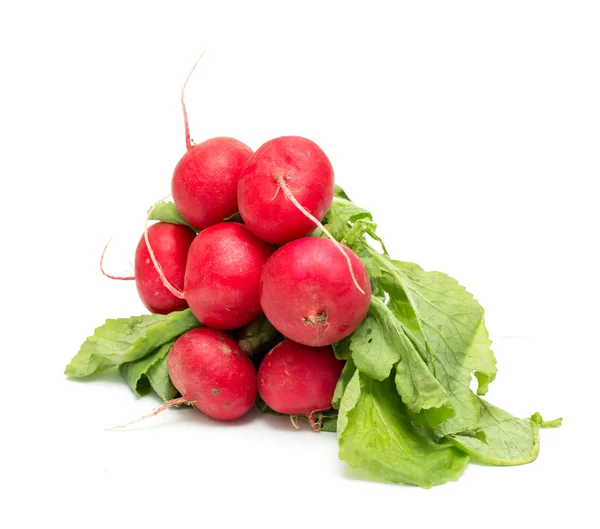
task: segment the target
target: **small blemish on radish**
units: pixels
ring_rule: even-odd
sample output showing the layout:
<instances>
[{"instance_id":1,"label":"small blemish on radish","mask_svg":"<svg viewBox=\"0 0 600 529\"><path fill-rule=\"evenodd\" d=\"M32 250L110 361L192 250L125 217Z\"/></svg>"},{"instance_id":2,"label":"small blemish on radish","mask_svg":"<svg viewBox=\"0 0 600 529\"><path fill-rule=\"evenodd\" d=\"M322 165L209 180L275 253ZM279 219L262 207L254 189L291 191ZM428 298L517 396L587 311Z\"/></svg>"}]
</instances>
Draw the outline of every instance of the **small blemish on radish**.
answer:
<instances>
[{"instance_id":1,"label":"small blemish on radish","mask_svg":"<svg viewBox=\"0 0 600 529\"><path fill-rule=\"evenodd\" d=\"M321 312L316 314L310 314L307 316L303 316L302 319L303 323L308 326L317 326L322 327L328 325L328 313L327 308Z\"/></svg>"},{"instance_id":2,"label":"small blemish on radish","mask_svg":"<svg viewBox=\"0 0 600 529\"><path fill-rule=\"evenodd\" d=\"M214 419L226 421L237 419L245 414L253 408L257 394L256 369L247 355L222 354L223 344L227 345L232 352L239 347L233 338L221 331L204 327L189 331L176 340L167 358L168 373L173 383L182 396L195 402L194 407Z\"/></svg>"}]
</instances>

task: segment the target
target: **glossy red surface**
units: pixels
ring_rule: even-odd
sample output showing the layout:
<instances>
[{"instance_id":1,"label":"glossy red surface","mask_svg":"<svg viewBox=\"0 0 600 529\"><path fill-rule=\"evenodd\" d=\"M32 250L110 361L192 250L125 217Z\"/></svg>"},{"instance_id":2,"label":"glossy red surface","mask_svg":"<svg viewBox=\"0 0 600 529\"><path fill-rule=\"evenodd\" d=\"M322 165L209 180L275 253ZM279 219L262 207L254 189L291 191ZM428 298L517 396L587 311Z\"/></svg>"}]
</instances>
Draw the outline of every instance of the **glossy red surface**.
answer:
<instances>
[{"instance_id":1,"label":"glossy red surface","mask_svg":"<svg viewBox=\"0 0 600 529\"><path fill-rule=\"evenodd\" d=\"M254 319L261 311L259 297L259 284L262 268L272 251L271 247L257 238L244 226L238 223L229 222L217 224L199 233L191 246L186 270L184 294L194 315L205 325L220 329L233 329L245 325Z\"/></svg>"},{"instance_id":2,"label":"glossy red surface","mask_svg":"<svg viewBox=\"0 0 600 529\"><path fill-rule=\"evenodd\" d=\"M283 244L294 239L306 236L316 228L315 224L307 218L288 200L277 182L277 178L283 178L298 202L320 221L332 204L334 189L334 174L330 161L322 150L312 141L302 137L286 136L271 140L262 145L249 160L240 178L238 186L238 204L240 213L246 226L261 239L274 244Z\"/></svg>"}]
</instances>

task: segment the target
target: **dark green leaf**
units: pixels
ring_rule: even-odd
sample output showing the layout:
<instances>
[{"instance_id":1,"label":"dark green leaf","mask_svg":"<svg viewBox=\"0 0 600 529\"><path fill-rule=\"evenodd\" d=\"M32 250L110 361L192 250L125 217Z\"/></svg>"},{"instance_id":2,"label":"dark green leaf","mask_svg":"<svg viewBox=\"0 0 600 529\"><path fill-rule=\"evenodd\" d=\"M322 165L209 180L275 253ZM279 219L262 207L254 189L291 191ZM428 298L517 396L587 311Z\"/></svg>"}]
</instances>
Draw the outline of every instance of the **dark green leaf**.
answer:
<instances>
[{"instance_id":1,"label":"dark green leaf","mask_svg":"<svg viewBox=\"0 0 600 529\"><path fill-rule=\"evenodd\" d=\"M167 365L167 360L168 354L175 340L173 340L164 344L160 347L150 354L138 360L120 365L119 370L121 374L131 389L140 396L146 395L151 388L165 401L173 399L178 393L171 381L168 374Z\"/></svg>"},{"instance_id":2,"label":"dark green leaf","mask_svg":"<svg viewBox=\"0 0 600 529\"><path fill-rule=\"evenodd\" d=\"M259 354L264 352L274 346L276 341L281 340L281 335L262 313L249 324L242 328L238 337L238 342L240 346L248 355Z\"/></svg>"}]
</instances>

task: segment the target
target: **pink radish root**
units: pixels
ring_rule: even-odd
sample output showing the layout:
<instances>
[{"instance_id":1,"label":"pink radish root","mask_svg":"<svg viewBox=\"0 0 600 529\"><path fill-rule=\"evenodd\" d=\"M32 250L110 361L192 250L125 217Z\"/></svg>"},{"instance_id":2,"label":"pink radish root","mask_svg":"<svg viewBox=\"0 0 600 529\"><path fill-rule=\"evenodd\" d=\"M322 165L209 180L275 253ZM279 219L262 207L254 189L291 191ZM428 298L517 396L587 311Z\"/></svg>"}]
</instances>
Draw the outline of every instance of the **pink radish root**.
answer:
<instances>
[{"instance_id":1,"label":"pink radish root","mask_svg":"<svg viewBox=\"0 0 600 529\"><path fill-rule=\"evenodd\" d=\"M188 122L188 118L187 109L185 104L185 100L184 96L186 87L197 65L207 51L203 51L195 62L186 79L182 88L181 95L181 102L183 111L184 119L185 134L186 144L186 149L189 151L192 146Z\"/></svg>"},{"instance_id":2,"label":"pink radish root","mask_svg":"<svg viewBox=\"0 0 600 529\"><path fill-rule=\"evenodd\" d=\"M129 422L125 424L114 426L109 428L105 428L105 431L111 431L125 428L132 425L143 421L149 418L154 417L171 407L181 405L191 405L195 402L189 401L182 397L165 402L162 406L155 409L153 412L133 421Z\"/></svg>"},{"instance_id":3,"label":"pink radish root","mask_svg":"<svg viewBox=\"0 0 600 529\"><path fill-rule=\"evenodd\" d=\"M167 199L170 195L169 194L155 203L149 210L146 216L144 230L144 236L147 248L152 261L155 268L164 286L176 297L180 299L185 299L183 292L178 289L171 284L166 277L160 263L158 263L148 237L148 222L153 211L159 203Z\"/></svg>"},{"instance_id":4,"label":"pink radish root","mask_svg":"<svg viewBox=\"0 0 600 529\"><path fill-rule=\"evenodd\" d=\"M317 218L312 215L307 209L298 202L285 180L286 176L276 176L276 180L283 191L287 199L291 201L294 206L306 217L322 230L325 234L335 245L342 254L346 260L348 265L348 269L353 280L354 284L361 294L365 295L366 294L359 284L353 270L350 258L343 249L343 247L332 235Z\"/></svg>"},{"instance_id":5,"label":"pink radish root","mask_svg":"<svg viewBox=\"0 0 600 529\"><path fill-rule=\"evenodd\" d=\"M100 268L101 272L104 276L114 280L135 280L135 276L114 276L108 273L104 270L103 263L104 257L107 249L112 239L111 237L106 244L102 252L100 259Z\"/></svg>"}]
</instances>

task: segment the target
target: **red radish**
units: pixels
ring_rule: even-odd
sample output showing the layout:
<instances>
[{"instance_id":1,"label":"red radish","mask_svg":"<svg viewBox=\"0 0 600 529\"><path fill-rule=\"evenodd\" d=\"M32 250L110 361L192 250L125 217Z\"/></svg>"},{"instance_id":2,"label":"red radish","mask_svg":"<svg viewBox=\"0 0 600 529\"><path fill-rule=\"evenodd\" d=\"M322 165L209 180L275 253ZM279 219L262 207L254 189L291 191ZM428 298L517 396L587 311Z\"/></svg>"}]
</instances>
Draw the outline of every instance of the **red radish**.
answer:
<instances>
[{"instance_id":1,"label":"red radish","mask_svg":"<svg viewBox=\"0 0 600 529\"><path fill-rule=\"evenodd\" d=\"M167 362L168 372L172 382L182 396L182 401L177 403L189 403L213 419L227 421L236 419L244 415L253 407L257 394L256 371L250 359L240 348L235 340L222 331L206 328L199 328L188 332L178 338L169 353Z\"/></svg>"},{"instance_id":2,"label":"red radish","mask_svg":"<svg viewBox=\"0 0 600 529\"><path fill-rule=\"evenodd\" d=\"M174 169L172 181L172 195L176 206L188 223L200 230L222 221L237 212L237 190L238 182L243 166L252 154L252 150L240 141L225 137L216 137L190 147Z\"/></svg>"},{"instance_id":3,"label":"red radish","mask_svg":"<svg viewBox=\"0 0 600 529\"><path fill-rule=\"evenodd\" d=\"M260 303L265 314L274 327L287 338L309 346L322 346L332 344L354 332L368 312L371 290L368 274L364 266L356 254L347 247L323 238L303 238L291 242L275 251L264 266L260 282ZM354 275L363 293L357 289L353 281ZM353 274L349 274L347 258L350 263ZM341 245L345 256L338 249Z\"/></svg>"},{"instance_id":4,"label":"red radish","mask_svg":"<svg viewBox=\"0 0 600 529\"><path fill-rule=\"evenodd\" d=\"M334 174L330 161L318 145L306 138L295 136L286 136L271 140L262 145L248 161L239 181L237 194L239 210L245 224L257 237L274 244L283 244L294 239L305 236L315 229L315 223L303 211L303 207L320 222L332 203L334 191ZM289 199L289 195L295 196L300 208ZM281 189L284 185L289 193Z\"/></svg>"},{"instance_id":5,"label":"red radish","mask_svg":"<svg viewBox=\"0 0 600 529\"><path fill-rule=\"evenodd\" d=\"M148 238L156 258L159 263L166 278L177 288L183 288L188 250L197 234L187 226L160 222L148 228ZM188 305L186 301L175 296L164 286L158 272L151 259L144 236L142 236L137 246L135 257L135 277L138 293L142 301L149 311L154 313L163 314L186 309Z\"/></svg>"},{"instance_id":6,"label":"red radish","mask_svg":"<svg viewBox=\"0 0 600 529\"><path fill-rule=\"evenodd\" d=\"M276 346L266 355L259 368L258 375L258 391L265 403L276 412L287 414L306 414L312 425L314 412L330 409L335 388L345 363L337 359L331 346L315 348L300 344L290 340L285 340Z\"/></svg>"},{"instance_id":7,"label":"red radish","mask_svg":"<svg viewBox=\"0 0 600 529\"><path fill-rule=\"evenodd\" d=\"M182 88L181 101L183 109L187 151L176 166L172 178L172 195L176 206L188 223L200 230L222 221L237 212L237 189L239 177L246 162L253 153L249 147L236 139L225 137L213 138L192 146L184 97L186 86L203 53L192 68Z\"/></svg>"},{"instance_id":8,"label":"red radish","mask_svg":"<svg viewBox=\"0 0 600 529\"><path fill-rule=\"evenodd\" d=\"M233 329L246 325L260 314L259 284L262 268L271 254L271 248L257 238L244 226L238 223L229 222L217 224L199 233L190 248L185 275L185 286L183 294L195 316L205 325L220 329Z\"/></svg>"}]
</instances>

